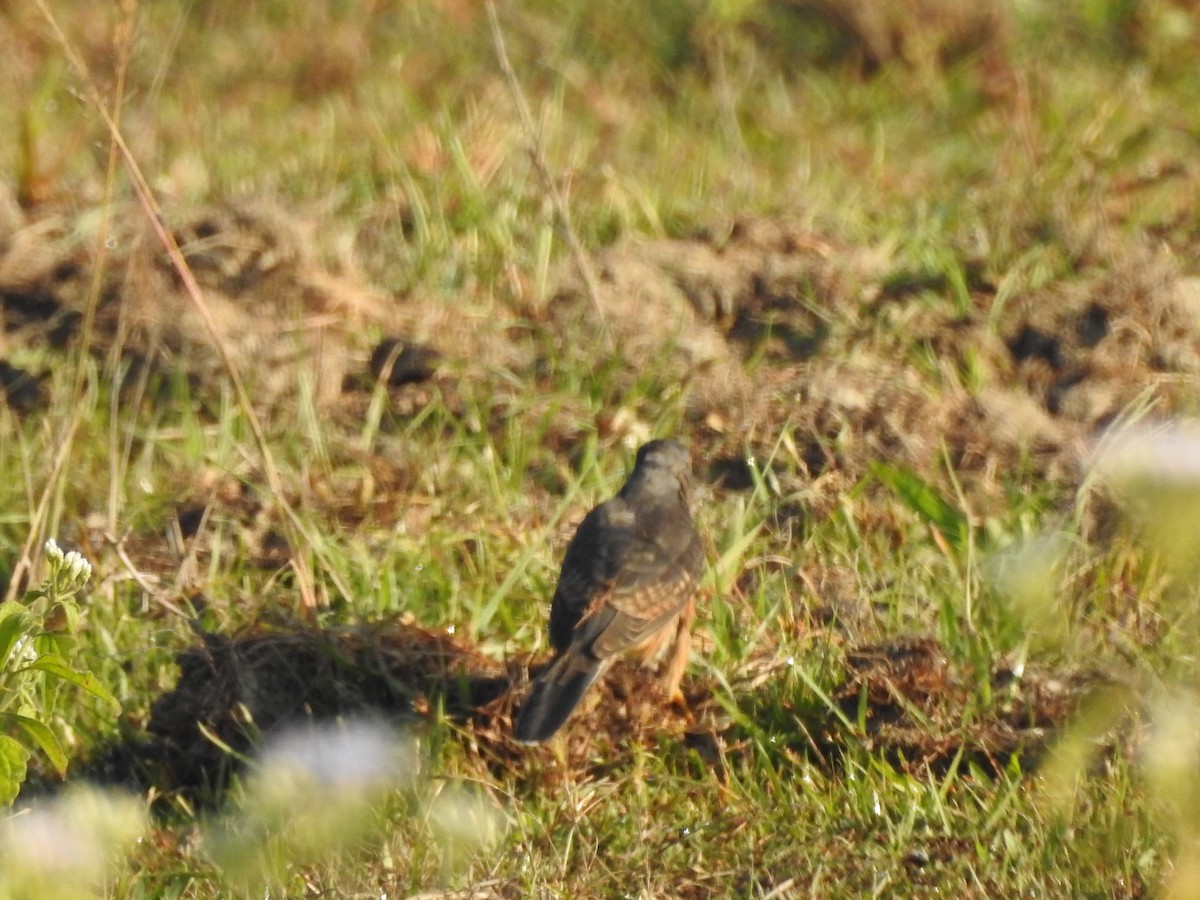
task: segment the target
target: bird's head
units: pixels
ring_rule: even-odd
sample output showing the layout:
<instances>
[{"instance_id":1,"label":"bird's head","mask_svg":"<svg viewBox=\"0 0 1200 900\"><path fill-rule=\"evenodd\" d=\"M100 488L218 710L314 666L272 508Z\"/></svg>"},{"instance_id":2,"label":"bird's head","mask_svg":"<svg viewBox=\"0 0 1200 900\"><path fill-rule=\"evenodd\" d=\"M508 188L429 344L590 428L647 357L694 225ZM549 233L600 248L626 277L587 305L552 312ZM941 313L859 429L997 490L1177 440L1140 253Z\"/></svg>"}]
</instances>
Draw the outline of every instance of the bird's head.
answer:
<instances>
[{"instance_id":1,"label":"bird's head","mask_svg":"<svg viewBox=\"0 0 1200 900\"><path fill-rule=\"evenodd\" d=\"M640 447L637 454L634 469L622 493L636 491L641 494L658 495L677 494L684 499L690 482L692 468L689 450L683 443L671 439L649 441Z\"/></svg>"}]
</instances>

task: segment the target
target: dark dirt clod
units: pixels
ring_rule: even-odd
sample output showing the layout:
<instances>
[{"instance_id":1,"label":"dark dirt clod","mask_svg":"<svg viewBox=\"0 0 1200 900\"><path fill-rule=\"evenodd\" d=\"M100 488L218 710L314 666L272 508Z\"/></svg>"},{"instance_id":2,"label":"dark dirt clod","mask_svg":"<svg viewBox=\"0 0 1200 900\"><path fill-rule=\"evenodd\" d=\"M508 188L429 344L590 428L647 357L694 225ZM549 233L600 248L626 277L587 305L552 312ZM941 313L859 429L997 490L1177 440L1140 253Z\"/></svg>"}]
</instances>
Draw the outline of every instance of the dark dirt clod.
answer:
<instances>
[{"instance_id":1,"label":"dark dirt clod","mask_svg":"<svg viewBox=\"0 0 1200 900\"><path fill-rule=\"evenodd\" d=\"M1009 348L1015 360L1019 362L1030 359L1042 359L1056 370L1061 369L1063 365L1062 351L1058 339L1026 324L1009 342Z\"/></svg>"},{"instance_id":2,"label":"dark dirt clod","mask_svg":"<svg viewBox=\"0 0 1200 900\"><path fill-rule=\"evenodd\" d=\"M441 354L431 347L425 345L409 342L397 337L389 337L382 340L372 352L369 364L369 371L375 379L384 379L390 386L399 386L426 381L434 376L436 364L441 360Z\"/></svg>"},{"instance_id":3,"label":"dark dirt clod","mask_svg":"<svg viewBox=\"0 0 1200 900\"><path fill-rule=\"evenodd\" d=\"M45 408L48 400L46 391L37 377L28 371L12 365L4 360L0 360L0 392L9 408L19 415L27 415Z\"/></svg>"}]
</instances>

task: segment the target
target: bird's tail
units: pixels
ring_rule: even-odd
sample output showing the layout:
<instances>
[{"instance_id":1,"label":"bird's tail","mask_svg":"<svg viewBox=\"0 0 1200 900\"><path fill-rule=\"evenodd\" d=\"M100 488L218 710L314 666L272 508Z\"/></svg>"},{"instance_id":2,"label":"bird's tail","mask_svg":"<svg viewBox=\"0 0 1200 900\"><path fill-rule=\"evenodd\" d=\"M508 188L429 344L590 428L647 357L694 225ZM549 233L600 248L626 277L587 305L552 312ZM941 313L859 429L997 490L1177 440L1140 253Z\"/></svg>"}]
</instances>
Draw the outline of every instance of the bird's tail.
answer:
<instances>
[{"instance_id":1,"label":"bird's tail","mask_svg":"<svg viewBox=\"0 0 1200 900\"><path fill-rule=\"evenodd\" d=\"M602 672L603 663L585 652L572 648L558 657L535 679L532 691L517 714L514 727L514 737L522 743L539 743L551 737L565 722L591 685Z\"/></svg>"}]
</instances>

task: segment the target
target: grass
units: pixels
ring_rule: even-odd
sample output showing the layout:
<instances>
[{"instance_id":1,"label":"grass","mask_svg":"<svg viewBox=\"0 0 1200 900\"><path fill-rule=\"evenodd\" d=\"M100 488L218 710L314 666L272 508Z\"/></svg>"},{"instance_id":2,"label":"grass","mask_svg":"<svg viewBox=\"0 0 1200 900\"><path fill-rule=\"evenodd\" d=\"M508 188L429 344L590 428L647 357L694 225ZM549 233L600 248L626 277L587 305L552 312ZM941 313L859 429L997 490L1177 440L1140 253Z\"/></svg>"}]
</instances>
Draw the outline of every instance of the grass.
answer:
<instances>
[{"instance_id":1,"label":"grass","mask_svg":"<svg viewBox=\"0 0 1200 900\"><path fill-rule=\"evenodd\" d=\"M765 338L748 368L771 412L723 426L695 413L676 373L598 350L589 332L557 326L550 309L569 255L498 67L483 10L453 2L166 4L135 1L86 9L46 0L109 105L122 100L121 132L171 220L230 197L266 198L302 227L314 258L329 271L378 286L396 306L465 313L534 349L517 364L462 358L452 329L431 333L457 383L408 416L382 390L361 418L331 413L305 381L289 407L263 406L263 429L293 519L280 512L244 409L223 379L155 371L140 394L116 390L111 358L5 334L0 349L9 361L47 374L48 409L32 417L0 409L0 574L8 581L28 536L53 535L82 549L98 568L76 652L123 705L121 717L82 695L55 724L78 761L145 727L153 700L176 683L175 655L197 642L186 609L217 634L297 622L326 627L410 617L431 630L452 629L499 661L546 648L545 611L570 526L618 485L641 438L674 432L689 437L699 459L696 516L711 558L690 675L714 694L712 737L659 727L595 746L582 766L558 749L499 759L478 750L472 730L443 717L420 730L424 777L363 807L374 828L336 856L283 859L277 896L818 896L1197 896L1190 799L1136 750L1135 729L1110 706L1077 720L1042 774L1029 756L986 768L963 738L1007 700L991 672L1017 660L1066 679L1088 669L1134 685L1141 717L1154 722L1191 703L1194 573L1179 571L1077 475L1041 469L1034 450L973 449L1001 471L971 466L953 433L927 435L948 398L1012 389L1023 375L994 357L1016 321L1104 288L1113 310L1136 310L1147 245L1167 247L1185 276L1195 253L1196 17L1165 3L1024 4L978 53L888 60L863 73L861 35L808 28L781 4L547 4L499 9L506 43L579 238L594 258L630 237L684 238L739 218L783 216L830 245L841 280L812 276L802 301L820 326L811 357L778 359ZM36 5L0 11L0 33L22 52L2 75L1 133L29 135L0 149L0 170L34 222L61 215L88 252L110 219L140 218L126 171L109 167L108 135ZM859 708L839 701L854 648L933 637L968 685L954 730L923 706L909 709L931 740L958 740L937 762L892 759ZM160 816L105 887L105 897L226 897L211 835L223 820L161 784ZM804 386L845 362L912 374L919 397L910 416L808 434ZM993 557L1047 532L1066 547L1043 587L1056 619L1004 595L989 574ZM709 464L753 457L744 491L710 483ZM254 826L254 784L237 782L225 803ZM195 555L177 520L207 506L210 518ZM1195 372L1168 370L1181 385L1174 409L1195 411ZM132 572L105 537L124 538ZM815 441L834 461L812 466Z\"/></svg>"}]
</instances>

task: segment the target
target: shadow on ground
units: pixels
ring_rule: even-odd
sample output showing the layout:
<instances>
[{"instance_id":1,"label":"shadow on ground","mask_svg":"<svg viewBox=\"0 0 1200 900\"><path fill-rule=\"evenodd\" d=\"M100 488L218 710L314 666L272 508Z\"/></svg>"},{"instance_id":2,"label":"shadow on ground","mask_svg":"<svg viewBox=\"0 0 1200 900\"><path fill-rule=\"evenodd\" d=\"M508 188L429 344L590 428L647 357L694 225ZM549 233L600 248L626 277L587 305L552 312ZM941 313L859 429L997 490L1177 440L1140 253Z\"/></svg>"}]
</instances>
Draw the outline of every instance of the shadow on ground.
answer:
<instances>
[{"instance_id":1,"label":"shadow on ground","mask_svg":"<svg viewBox=\"0 0 1200 900\"><path fill-rule=\"evenodd\" d=\"M236 639L204 633L200 645L181 653L178 685L154 701L146 730L111 746L73 770L73 776L204 804L215 802L262 738L290 723L362 714L382 716L421 735L441 719L468 753L497 777L512 779L532 792L558 782L595 780L631 764L634 747L655 749L680 770L724 772L754 747L761 728L794 735L770 750L835 769L850 747L862 747L906 772L943 771L964 763L987 775L1004 771L1016 756L1028 772L1097 682L1083 675L1068 677L999 667L984 678L991 685L992 703L979 705L979 675L953 662L936 640L922 639L864 646L844 653L840 683L824 700L786 676L787 664L765 659L726 696L714 684L693 678L684 683L688 710L667 703L654 672L619 663L589 696L559 739L541 747L520 746L509 738L512 711L531 675L528 658L501 665L465 640L400 621L385 625L322 631L309 628L253 633Z\"/></svg>"}]
</instances>

